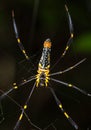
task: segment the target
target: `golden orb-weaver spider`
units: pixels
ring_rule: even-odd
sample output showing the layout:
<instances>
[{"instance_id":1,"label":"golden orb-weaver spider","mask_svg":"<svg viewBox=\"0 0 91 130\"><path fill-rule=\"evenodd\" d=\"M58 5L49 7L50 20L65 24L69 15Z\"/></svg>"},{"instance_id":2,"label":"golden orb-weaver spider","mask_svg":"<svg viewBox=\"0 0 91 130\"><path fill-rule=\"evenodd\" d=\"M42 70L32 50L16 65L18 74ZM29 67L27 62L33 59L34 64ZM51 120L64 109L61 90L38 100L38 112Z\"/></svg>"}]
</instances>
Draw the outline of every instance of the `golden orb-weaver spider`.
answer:
<instances>
[{"instance_id":1,"label":"golden orb-weaver spider","mask_svg":"<svg viewBox=\"0 0 91 130\"><path fill-rule=\"evenodd\" d=\"M90 94L83 90L77 87L76 86L62 81L52 78L52 76L57 75L59 75L71 70L76 67L80 64L86 60L84 59L80 61L74 65L62 71L59 71L51 74L50 71L50 58L51 48L52 44L50 39L47 39L44 41L42 54L39 62L38 67L37 74L33 76L30 77L23 82L17 85L16 83L13 83L13 87L9 90L1 95L0 100L1 100L6 96L8 97L20 107L21 111L21 113L16 124L14 128L14 130L17 130L21 121L23 117L24 114L25 116L31 125L33 125L36 129L40 129L41 130L41 128L40 128L31 122L30 118L28 116L25 111L28 107L28 102L29 102L32 95L34 91L35 87L44 86L42 87L48 88L51 92L56 102L56 103L64 115L68 120L73 127L77 130L78 128L78 126L64 109L62 104L60 100L58 98L55 92L52 87L49 86L49 83L51 79L54 82L67 86L67 87L75 89L85 95L90 96L91 96L91 94ZM26 101L23 107L20 105L14 100L7 95L13 91L13 90L17 90L20 87L32 81L33 80L35 80L34 84ZM73 27L71 17L68 10L67 6L65 4L65 8L67 13L69 23L70 37L68 40L66 47L61 57L61 58L64 57L67 51L68 50L73 38ZM12 11L12 16L14 29L16 37L19 47L24 55L27 61L28 59L29 61L29 56L27 54L21 41L19 37L17 28L14 16L14 11ZM3 116L2 106L1 109L1 115ZM1 122L2 122L4 118L2 118Z\"/></svg>"}]
</instances>

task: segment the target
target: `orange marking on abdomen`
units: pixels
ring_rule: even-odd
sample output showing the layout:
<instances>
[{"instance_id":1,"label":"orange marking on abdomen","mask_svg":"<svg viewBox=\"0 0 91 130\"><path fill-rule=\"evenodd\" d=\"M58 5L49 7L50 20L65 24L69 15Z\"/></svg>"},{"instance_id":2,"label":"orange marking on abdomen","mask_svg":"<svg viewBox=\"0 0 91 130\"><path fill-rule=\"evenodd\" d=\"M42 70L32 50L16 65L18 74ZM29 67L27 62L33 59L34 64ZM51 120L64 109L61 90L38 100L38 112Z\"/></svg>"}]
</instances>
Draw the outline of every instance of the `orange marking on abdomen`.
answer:
<instances>
[{"instance_id":1,"label":"orange marking on abdomen","mask_svg":"<svg viewBox=\"0 0 91 130\"><path fill-rule=\"evenodd\" d=\"M51 42L47 40L44 42L44 49L46 47L47 48L51 48Z\"/></svg>"}]
</instances>

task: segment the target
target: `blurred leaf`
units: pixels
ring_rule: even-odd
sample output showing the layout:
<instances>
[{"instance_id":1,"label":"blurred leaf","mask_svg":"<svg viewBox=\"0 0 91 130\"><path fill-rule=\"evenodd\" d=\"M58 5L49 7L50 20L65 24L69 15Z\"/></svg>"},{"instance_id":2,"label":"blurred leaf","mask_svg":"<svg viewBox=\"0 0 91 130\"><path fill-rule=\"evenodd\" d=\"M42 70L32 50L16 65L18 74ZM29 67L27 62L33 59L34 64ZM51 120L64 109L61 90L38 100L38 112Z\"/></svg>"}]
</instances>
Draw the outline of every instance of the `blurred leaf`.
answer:
<instances>
[{"instance_id":1,"label":"blurred leaf","mask_svg":"<svg viewBox=\"0 0 91 130\"><path fill-rule=\"evenodd\" d=\"M81 52L86 53L91 53L91 33L85 33L87 34L83 34L74 41L77 43L74 43L75 47L75 49L73 50L83 53Z\"/></svg>"}]
</instances>

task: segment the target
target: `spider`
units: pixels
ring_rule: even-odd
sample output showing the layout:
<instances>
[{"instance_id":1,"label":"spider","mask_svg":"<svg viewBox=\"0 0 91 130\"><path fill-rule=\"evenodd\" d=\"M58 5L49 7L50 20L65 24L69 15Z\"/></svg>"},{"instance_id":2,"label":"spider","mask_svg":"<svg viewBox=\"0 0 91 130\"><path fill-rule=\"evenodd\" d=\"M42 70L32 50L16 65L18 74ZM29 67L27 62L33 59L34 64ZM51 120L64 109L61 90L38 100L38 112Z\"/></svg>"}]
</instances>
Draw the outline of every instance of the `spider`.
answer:
<instances>
[{"instance_id":1,"label":"spider","mask_svg":"<svg viewBox=\"0 0 91 130\"><path fill-rule=\"evenodd\" d=\"M30 119L26 113L26 109L28 108L28 102L29 102L31 97L33 93L35 88L37 88L41 86L49 89L51 92L54 98L56 103L60 109L61 111L67 119L72 126L77 130L79 129L78 125L76 123L65 110L61 102L58 98L53 88L49 85L50 80L57 83L61 84L67 87L72 88L78 91L87 96L91 96L91 94L90 94L83 90L79 88L72 84L67 83L60 80L58 80L54 78L51 76L60 75L73 69L86 60L86 58L83 59L77 63L70 67L62 71L59 71L54 73L50 73L50 56L52 43L50 39L49 38L44 41L42 54L39 61L37 72L37 74L30 77L23 82L17 85L16 83L13 83L12 88L5 92L2 91L3 94L1 95L0 100L1 100L6 96L12 100L15 104L19 106L21 110L20 116L19 116L18 120L15 125L14 130L17 130L22 119L25 114L26 119L27 117L28 122L36 128L40 130L42 129L40 128L33 123L32 123ZM7 94L11 93L13 90L17 90L20 86L21 87L26 84L34 80L35 80L34 84L25 103L24 106L19 105L19 104ZM66 4L65 7L67 14L69 26L70 33L70 37L69 38L66 46L64 51L61 56L61 58L63 58L68 50L70 45L72 42L74 34L73 33L73 27L71 17ZM15 33L16 38L18 43L18 45L24 55L27 61L28 59L29 61L29 56L28 56L20 39L19 36L16 24L14 15L14 11L12 11L12 15L13 25ZM2 122L4 120L2 107L0 104L1 110L1 116L3 117L1 121Z\"/></svg>"}]
</instances>

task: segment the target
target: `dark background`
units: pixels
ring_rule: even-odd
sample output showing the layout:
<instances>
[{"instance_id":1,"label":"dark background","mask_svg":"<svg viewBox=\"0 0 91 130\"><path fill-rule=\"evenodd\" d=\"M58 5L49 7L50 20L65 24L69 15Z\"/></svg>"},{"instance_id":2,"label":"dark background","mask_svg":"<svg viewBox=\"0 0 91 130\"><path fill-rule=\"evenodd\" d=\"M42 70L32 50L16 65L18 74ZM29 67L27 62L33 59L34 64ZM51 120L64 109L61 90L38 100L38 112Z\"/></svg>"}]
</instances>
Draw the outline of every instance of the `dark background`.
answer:
<instances>
[{"instance_id":1,"label":"dark background","mask_svg":"<svg viewBox=\"0 0 91 130\"><path fill-rule=\"evenodd\" d=\"M29 76L37 73L37 65L41 54L43 43L45 39L50 38L52 42L51 63L51 67L57 62L61 55L66 45L68 39L70 35L69 30L66 13L64 6L66 2L69 9L71 15L74 28L74 39L71 45L69 50L66 55L65 58L61 59L59 63L52 69L51 73L56 71L63 70L73 65L82 59L87 57L87 60L76 68L75 69L60 76L54 76L54 78L76 85L80 88L85 90L91 94L91 80L90 76L91 72L91 0L76 1L70 0L65 1L61 0L47 0L43 1L43 0L37 1L34 5L34 0L1 0L0 3L0 89L5 91L11 88L11 84L16 81L21 82L24 77L29 77ZM34 93L29 104L29 108L27 112L33 123L43 128L52 122L54 122L54 126L55 126L57 130L74 130L74 129L63 115L60 110L57 106L49 90L44 88L38 88ZM54 83L50 81L51 86L53 87L57 95L63 104L65 109L79 126L79 130L91 130L91 98L84 95L72 89L66 88L65 86ZM5 120L0 125L0 130L11 130L13 129L18 118L20 113L20 109L11 101L6 97L2 102ZM21 40L29 55L31 57L29 62L24 61L24 57L17 44L13 28L11 12L12 12L12 8L15 12L15 17L19 33ZM22 105L23 105L33 85L33 82L31 82L17 91L9 95ZM23 118L22 122L21 122L19 130L24 130L28 129L32 130L26 118ZM35 9L35 14L33 19L33 11L36 3ZM54 130L54 128L50 126L47 130ZM39 2L39 6L37 6L37 2Z\"/></svg>"}]
</instances>

